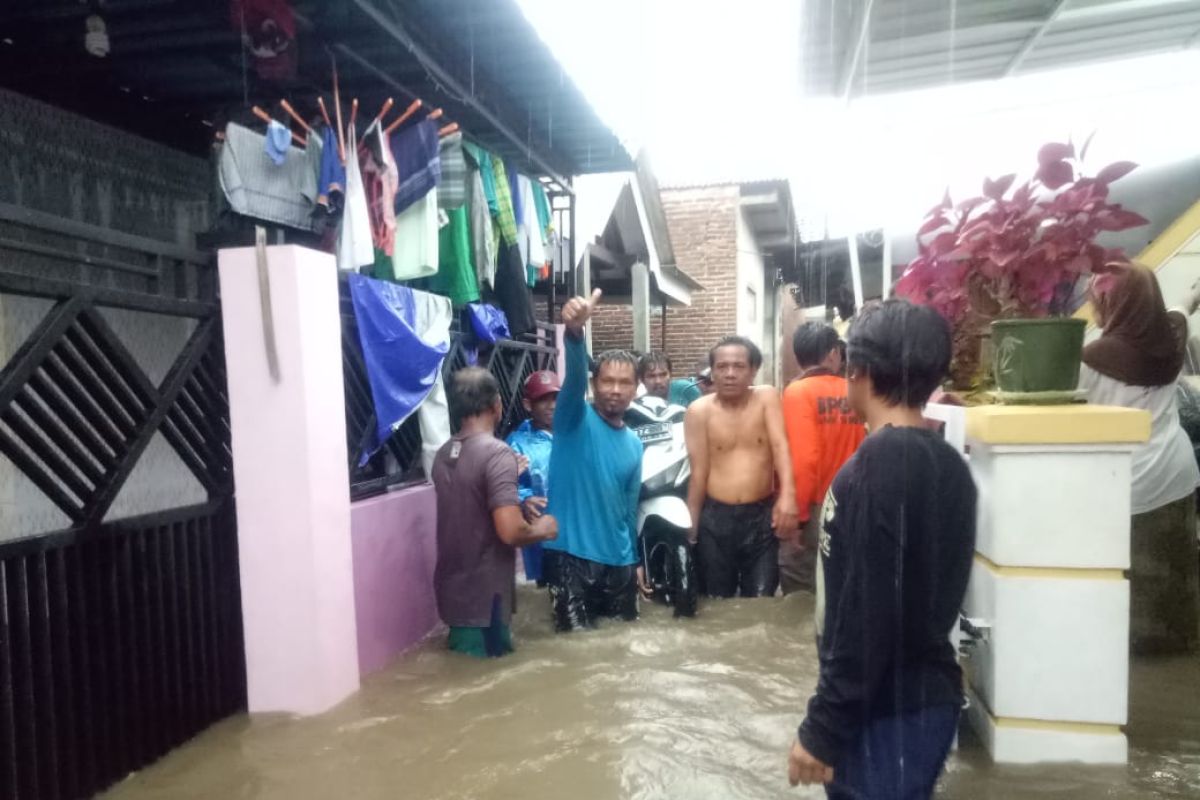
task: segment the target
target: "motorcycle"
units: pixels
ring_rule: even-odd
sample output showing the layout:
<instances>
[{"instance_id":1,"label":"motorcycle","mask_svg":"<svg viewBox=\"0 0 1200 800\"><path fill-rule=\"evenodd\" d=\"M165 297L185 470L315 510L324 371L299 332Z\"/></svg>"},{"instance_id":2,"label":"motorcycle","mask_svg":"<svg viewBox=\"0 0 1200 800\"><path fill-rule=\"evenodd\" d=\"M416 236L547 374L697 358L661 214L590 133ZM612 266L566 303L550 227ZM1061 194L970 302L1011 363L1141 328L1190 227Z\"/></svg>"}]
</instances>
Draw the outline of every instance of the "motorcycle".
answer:
<instances>
[{"instance_id":1,"label":"motorcycle","mask_svg":"<svg viewBox=\"0 0 1200 800\"><path fill-rule=\"evenodd\" d=\"M688 537L692 522L686 499L690 465L684 439L684 408L648 394L636 399L626 414L626 423L638 436L644 447L641 494L638 510L638 536L645 576L653 599L673 607L675 616L695 616L698 599L696 572Z\"/></svg>"}]
</instances>

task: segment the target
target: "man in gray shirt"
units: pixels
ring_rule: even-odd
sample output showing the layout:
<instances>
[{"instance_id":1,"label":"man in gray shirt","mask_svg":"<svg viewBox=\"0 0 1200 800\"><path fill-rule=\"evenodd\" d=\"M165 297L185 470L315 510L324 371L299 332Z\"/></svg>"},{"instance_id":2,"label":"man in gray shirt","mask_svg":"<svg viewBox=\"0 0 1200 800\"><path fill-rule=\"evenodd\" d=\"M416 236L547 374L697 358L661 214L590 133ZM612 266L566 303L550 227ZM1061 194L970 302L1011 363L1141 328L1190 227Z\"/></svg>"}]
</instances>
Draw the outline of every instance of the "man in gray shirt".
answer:
<instances>
[{"instance_id":1,"label":"man in gray shirt","mask_svg":"<svg viewBox=\"0 0 1200 800\"><path fill-rule=\"evenodd\" d=\"M437 493L437 563L434 579L439 616L450 627L449 648L478 657L497 657L512 651L510 623L514 605L516 548L556 538L557 522L551 515L543 515L528 523L521 512L517 486L519 470L516 454L493 434L503 412L497 381L486 369L468 368L453 374L449 400L451 412L460 424L459 432L436 453L431 476Z\"/></svg>"}]
</instances>

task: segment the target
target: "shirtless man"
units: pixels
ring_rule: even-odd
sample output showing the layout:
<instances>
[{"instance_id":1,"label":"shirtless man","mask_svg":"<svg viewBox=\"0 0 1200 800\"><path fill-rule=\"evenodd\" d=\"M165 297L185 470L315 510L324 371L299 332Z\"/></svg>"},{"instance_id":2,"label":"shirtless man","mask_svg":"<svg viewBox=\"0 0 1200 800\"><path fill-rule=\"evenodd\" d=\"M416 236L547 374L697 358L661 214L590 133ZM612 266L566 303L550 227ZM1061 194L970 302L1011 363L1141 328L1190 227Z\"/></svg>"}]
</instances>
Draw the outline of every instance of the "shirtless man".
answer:
<instances>
[{"instance_id":1,"label":"shirtless man","mask_svg":"<svg viewBox=\"0 0 1200 800\"><path fill-rule=\"evenodd\" d=\"M724 337L710 352L710 366L715 392L698 399L689 407L684 424L691 469L688 499L703 591L712 597L750 597L774 595L778 584L778 541L795 536L797 517L795 490L779 393L770 386L752 386L762 362L761 351L752 341L738 336Z\"/></svg>"}]
</instances>

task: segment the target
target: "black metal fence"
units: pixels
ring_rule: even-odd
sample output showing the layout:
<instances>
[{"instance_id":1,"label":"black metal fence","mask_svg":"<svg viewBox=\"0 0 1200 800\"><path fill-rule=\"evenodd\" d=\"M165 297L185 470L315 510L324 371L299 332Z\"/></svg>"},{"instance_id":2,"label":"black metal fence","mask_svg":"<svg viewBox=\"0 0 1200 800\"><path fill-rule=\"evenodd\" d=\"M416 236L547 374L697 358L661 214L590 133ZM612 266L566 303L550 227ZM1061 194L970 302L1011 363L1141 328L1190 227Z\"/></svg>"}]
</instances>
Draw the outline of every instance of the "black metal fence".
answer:
<instances>
[{"instance_id":1,"label":"black metal fence","mask_svg":"<svg viewBox=\"0 0 1200 800\"><path fill-rule=\"evenodd\" d=\"M352 307L343 281L342 312L342 343L347 435L352 499L360 499L384 492L392 487L424 481L421 460L422 442L418 417L415 413L403 423L377 452L360 468L359 462L376 424L373 401ZM524 382L533 371L556 368L558 353L552 328L540 323L535 333L521 341L505 340L483 348L470 331L457 322L452 326L450 350L443 364L443 376L446 380L455 371L473 363L492 372L499 382L505 411L498 435L506 435L522 421L526 414L521 402L521 391Z\"/></svg>"},{"instance_id":2,"label":"black metal fence","mask_svg":"<svg viewBox=\"0 0 1200 800\"><path fill-rule=\"evenodd\" d=\"M184 248L0 204L0 294L51 301L47 312L0 372L0 451L70 522L63 530L21 538L0 530L0 797L15 800L87 797L163 754L216 720L245 707L245 680L227 400L215 278L209 258ZM105 520L156 433L161 433L206 491L207 502L117 521ZM155 383L112 328L102 307L189 319L190 333L160 382Z\"/></svg>"},{"instance_id":3,"label":"black metal fence","mask_svg":"<svg viewBox=\"0 0 1200 800\"><path fill-rule=\"evenodd\" d=\"M0 795L14 800L89 797L130 772L147 765L209 725L246 707L235 518L231 499L200 506L5 544L0 551Z\"/></svg>"}]
</instances>

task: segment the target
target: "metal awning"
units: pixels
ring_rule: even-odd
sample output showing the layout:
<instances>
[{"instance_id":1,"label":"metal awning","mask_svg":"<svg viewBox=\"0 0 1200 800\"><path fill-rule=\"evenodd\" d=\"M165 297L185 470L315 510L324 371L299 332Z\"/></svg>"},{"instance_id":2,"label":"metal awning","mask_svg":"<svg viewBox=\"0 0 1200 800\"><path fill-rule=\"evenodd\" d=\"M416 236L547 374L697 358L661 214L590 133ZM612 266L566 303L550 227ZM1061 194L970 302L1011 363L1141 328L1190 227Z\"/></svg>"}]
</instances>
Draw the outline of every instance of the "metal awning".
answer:
<instances>
[{"instance_id":1,"label":"metal awning","mask_svg":"<svg viewBox=\"0 0 1200 800\"><path fill-rule=\"evenodd\" d=\"M279 81L260 79L246 57L232 21L229 0L107 0L102 3L82 3L77 0L8 0L0 11L0 85L186 151L206 154L216 128L230 118L246 118L253 103L277 111L279 98L288 98L306 117L314 112L318 91L330 100L331 58L336 58L346 112L352 96L360 99L360 116L373 117L387 96L402 110L414 97L445 110L445 119L528 174L550 176L561 182L573 175L633 168L631 158L564 71L513 0L294 0L299 62L295 78ZM106 58L91 57L84 50L85 18L94 13L104 21L112 49Z\"/></svg>"},{"instance_id":2,"label":"metal awning","mask_svg":"<svg viewBox=\"0 0 1200 800\"><path fill-rule=\"evenodd\" d=\"M807 3L803 22L804 84L808 94L841 97L869 95L1005 77L1050 69L1172 51L1200 45L1200 3L1195 0L1007 0L1003 3L977 0L816 0Z\"/></svg>"}]
</instances>

